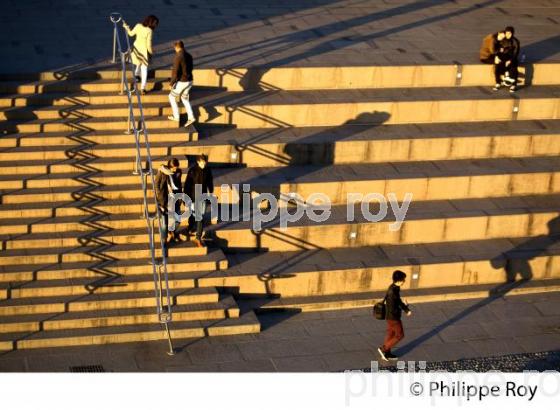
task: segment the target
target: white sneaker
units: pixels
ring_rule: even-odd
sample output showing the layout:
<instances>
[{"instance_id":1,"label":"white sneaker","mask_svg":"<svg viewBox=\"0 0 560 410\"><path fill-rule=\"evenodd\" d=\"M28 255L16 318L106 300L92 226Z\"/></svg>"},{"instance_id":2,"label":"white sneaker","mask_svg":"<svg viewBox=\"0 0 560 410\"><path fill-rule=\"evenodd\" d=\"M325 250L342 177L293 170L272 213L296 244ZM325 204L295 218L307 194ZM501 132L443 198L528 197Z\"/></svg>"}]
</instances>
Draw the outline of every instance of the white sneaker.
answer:
<instances>
[{"instance_id":1,"label":"white sneaker","mask_svg":"<svg viewBox=\"0 0 560 410\"><path fill-rule=\"evenodd\" d=\"M502 84L495 84L495 86L491 89L494 91L498 91L502 86Z\"/></svg>"},{"instance_id":2,"label":"white sneaker","mask_svg":"<svg viewBox=\"0 0 560 410\"><path fill-rule=\"evenodd\" d=\"M187 128L191 125L195 123L197 121L194 119L189 119L185 124L185 126L183 127Z\"/></svg>"},{"instance_id":3,"label":"white sneaker","mask_svg":"<svg viewBox=\"0 0 560 410\"><path fill-rule=\"evenodd\" d=\"M166 117L168 118L168 120L176 122L179 122L180 119L170 115L171 116Z\"/></svg>"}]
</instances>

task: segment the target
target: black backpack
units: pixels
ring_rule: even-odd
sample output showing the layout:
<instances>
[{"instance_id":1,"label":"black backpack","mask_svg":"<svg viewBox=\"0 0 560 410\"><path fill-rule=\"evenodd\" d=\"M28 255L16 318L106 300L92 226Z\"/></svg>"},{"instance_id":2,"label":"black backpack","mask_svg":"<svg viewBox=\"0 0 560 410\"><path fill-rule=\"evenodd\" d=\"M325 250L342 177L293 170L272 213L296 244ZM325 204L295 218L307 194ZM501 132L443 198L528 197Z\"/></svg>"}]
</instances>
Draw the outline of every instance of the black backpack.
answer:
<instances>
[{"instance_id":1,"label":"black backpack","mask_svg":"<svg viewBox=\"0 0 560 410\"><path fill-rule=\"evenodd\" d=\"M382 301L376 303L373 307L373 315L376 319L381 320L385 320L386 318L386 300L387 296L386 294Z\"/></svg>"}]
</instances>

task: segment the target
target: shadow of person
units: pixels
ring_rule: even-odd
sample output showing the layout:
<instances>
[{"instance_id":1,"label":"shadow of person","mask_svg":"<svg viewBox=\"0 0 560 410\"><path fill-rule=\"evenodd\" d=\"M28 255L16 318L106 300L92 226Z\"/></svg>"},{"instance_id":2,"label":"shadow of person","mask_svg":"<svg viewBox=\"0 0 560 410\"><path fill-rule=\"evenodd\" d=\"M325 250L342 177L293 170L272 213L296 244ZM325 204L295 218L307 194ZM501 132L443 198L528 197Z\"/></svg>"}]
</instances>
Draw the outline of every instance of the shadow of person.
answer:
<instances>
[{"instance_id":1,"label":"shadow of person","mask_svg":"<svg viewBox=\"0 0 560 410\"><path fill-rule=\"evenodd\" d=\"M336 142L356 134L380 125L388 121L391 115L387 112L375 111L361 113L356 117L333 129L328 127L325 131L317 133L293 143L286 143L284 151L289 160L289 165L321 165L325 166L335 164L335 148Z\"/></svg>"},{"instance_id":2,"label":"shadow of person","mask_svg":"<svg viewBox=\"0 0 560 410\"><path fill-rule=\"evenodd\" d=\"M494 301L506 295L514 289L533 279L533 272L529 261L544 253L553 245L560 241L560 215L547 222L548 232L546 235L540 235L522 243L490 260L491 266L495 269L503 269L505 276L505 282L500 284L489 290L488 297L483 299L447 320L398 349L398 354L402 356L422 344L448 327L455 324L480 309L488 305ZM516 280L519 275L520 279Z\"/></svg>"},{"instance_id":3,"label":"shadow of person","mask_svg":"<svg viewBox=\"0 0 560 410\"><path fill-rule=\"evenodd\" d=\"M542 254L556 243L560 241L560 215L547 222L548 233L545 235L540 235L532 238L499 255L491 260L492 267L496 269L504 269L506 278L506 282L499 288L493 289L496 294L503 292L502 288L507 289L506 294L514 283L516 287L534 278L530 261Z\"/></svg>"},{"instance_id":4,"label":"shadow of person","mask_svg":"<svg viewBox=\"0 0 560 410\"><path fill-rule=\"evenodd\" d=\"M560 52L560 35L556 35L551 37L532 43L522 46L522 53L524 53L528 62L535 63L540 62L548 58L552 57Z\"/></svg>"},{"instance_id":5,"label":"shadow of person","mask_svg":"<svg viewBox=\"0 0 560 410\"><path fill-rule=\"evenodd\" d=\"M532 85L535 68L535 64L552 57L560 52L560 35L556 35L539 41L522 46L521 53L525 55L525 62L520 64L525 67L525 72L520 72L520 78L524 79L524 86L526 87Z\"/></svg>"}]
</instances>

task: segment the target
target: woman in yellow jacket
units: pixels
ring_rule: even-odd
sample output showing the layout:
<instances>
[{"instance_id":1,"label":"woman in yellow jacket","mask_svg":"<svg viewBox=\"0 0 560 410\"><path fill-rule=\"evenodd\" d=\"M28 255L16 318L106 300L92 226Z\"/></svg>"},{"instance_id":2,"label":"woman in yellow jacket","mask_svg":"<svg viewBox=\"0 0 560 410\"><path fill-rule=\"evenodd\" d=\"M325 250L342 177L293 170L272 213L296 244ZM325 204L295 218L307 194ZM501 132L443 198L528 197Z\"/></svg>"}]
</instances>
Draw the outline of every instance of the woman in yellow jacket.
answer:
<instances>
[{"instance_id":1,"label":"woman in yellow jacket","mask_svg":"<svg viewBox=\"0 0 560 410\"><path fill-rule=\"evenodd\" d=\"M155 15L148 15L140 25L140 23L136 24L132 30L131 30L129 25L123 21L123 26L130 37L135 36L135 40L132 49L131 57L132 61L135 66L135 76L141 80L141 90L142 94L146 94L146 87L148 70L148 66L152 56L152 38L153 30L158 26L159 20Z\"/></svg>"}]
</instances>

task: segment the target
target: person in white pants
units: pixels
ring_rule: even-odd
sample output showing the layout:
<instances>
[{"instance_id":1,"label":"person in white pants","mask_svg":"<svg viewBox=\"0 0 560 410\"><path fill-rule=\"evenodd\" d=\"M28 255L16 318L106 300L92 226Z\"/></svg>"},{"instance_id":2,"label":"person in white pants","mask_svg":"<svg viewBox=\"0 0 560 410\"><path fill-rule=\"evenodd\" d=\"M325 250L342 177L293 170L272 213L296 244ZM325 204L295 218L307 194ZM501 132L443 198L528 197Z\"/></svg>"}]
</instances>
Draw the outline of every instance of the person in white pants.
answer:
<instances>
[{"instance_id":1,"label":"person in white pants","mask_svg":"<svg viewBox=\"0 0 560 410\"><path fill-rule=\"evenodd\" d=\"M153 52L152 47L152 36L153 32L159 23L158 17L151 15L145 18L143 22L135 25L133 29L130 29L129 25L125 22L123 22L123 26L129 36L135 36L135 40L132 47L131 59L135 67L135 77L141 81L141 90L142 94L146 93L147 78L148 72L148 66Z\"/></svg>"},{"instance_id":2,"label":"person in white pants","mask_svg":"<svg viewBox=\"0 0 560 410\"><path fill-rule=\"evenodd\" d=\"M189 126L195 122L195 118L192 107L189 100L189 96L193 83L193 57L185 50L183 41L177 41L174 46L176 54L174 60L172 74L170 81L171 91L169 95L169 99L173 114L167 118L178 123L180 119L179 106L178 108L177 97L179 97L185 107L187 114L187 120L185 127Z\"/></svg>"}]
</instances>

